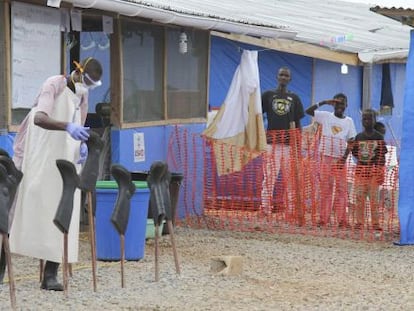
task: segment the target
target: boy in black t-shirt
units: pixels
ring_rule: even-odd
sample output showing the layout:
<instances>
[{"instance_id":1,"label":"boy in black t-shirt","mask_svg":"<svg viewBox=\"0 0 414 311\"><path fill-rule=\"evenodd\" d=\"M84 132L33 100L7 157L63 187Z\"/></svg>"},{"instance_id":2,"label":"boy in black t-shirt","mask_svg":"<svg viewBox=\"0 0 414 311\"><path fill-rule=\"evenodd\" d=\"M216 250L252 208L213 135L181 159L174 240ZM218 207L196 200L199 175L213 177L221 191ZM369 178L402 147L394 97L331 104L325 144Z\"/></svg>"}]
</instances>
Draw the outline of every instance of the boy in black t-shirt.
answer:
<instances>
[{"instance_id":1,"label":"boy in black t-shirt","mask_svg":"<svg viewBox=\"0 0 414 311\"><path fill-rule=\"evenodd\" d=\"M383 183L384 179L385 156L387 150L383 135L374 129L376 121L376 112L371 109L365 109L362 114L362 123L364 130L357 134L354 141L349 144L349 150L355 158L357 162L355 174L355 192L356 198L355 202L358 202L356 208L356 216L357 222L354 228L359 229L364 226L365 217L365 208L367 200L369 198L371 213L371 225L374 230L382 230L379 223L378 207L379 205L379 186Z\"/></svg>"}]
</instances>

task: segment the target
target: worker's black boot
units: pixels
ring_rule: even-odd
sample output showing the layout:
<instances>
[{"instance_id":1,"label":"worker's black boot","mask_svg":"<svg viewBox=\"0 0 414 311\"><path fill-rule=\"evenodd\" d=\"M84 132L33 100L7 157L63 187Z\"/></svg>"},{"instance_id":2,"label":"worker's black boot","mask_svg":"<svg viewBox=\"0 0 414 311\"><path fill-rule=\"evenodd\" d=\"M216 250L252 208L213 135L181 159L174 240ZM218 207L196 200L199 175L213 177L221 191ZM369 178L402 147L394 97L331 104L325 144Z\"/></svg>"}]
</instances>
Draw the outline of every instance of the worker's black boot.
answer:
<instances>
[{"instance_id":1,"label":"worker's black boot","mask_svg":"<svg viewBox=\"0 0 414 311\"><path fill-rule=\"evenodd\" d=\"M41 288L47 290L59 291L63 291L63 285L58 282L57 279L57 274L59 266L59 263L54 262L50 261L46 261L44 269L44 273L43 278L41 285Z\"/></svg>"},{"instance_id":2,"label":"worker's black boot","mask_svg":"<svg viewBox=\"0 0 414 311\"><path fill-rule=\"evenodd\" d=\"M4 277L5 275L6 263L6 259L5 254L4 247L1 248L0 265L0 284L3 284Z\"/></svg>"}]
</instances>

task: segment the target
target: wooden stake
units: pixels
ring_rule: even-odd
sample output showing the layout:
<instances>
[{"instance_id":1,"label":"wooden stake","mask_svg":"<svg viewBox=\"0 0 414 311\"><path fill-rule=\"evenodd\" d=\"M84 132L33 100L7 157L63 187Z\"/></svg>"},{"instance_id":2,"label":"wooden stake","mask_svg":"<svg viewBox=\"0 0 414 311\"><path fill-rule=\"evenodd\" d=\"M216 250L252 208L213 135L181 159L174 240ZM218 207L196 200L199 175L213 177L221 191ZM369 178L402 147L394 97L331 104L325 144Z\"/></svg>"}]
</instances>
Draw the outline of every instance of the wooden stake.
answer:
<instances>
[{"instance_id":1,"label":"wooden stake","mask_svg":"<svg viewBox=\"0 0 414 311\"><path fill-rule=\"evenodd\" d=\"M68 264L69 272L69 276L72 277L73 277L72 264L70 263Z\"/></svg>"},{"instance_id":2,"label":"wooden stake","mask_svg":"<svg viewBox=\"0 0 414 311\"><path fill-rule=\"evenodd\" d=\"M180 274L180 270L178 258L175 241L173 225L171 220L167 220L167 224L171 241L172 246L173 250L174 259L175 263L176 271L177 274Z\"/></svg>"},{"instance_id":3,"label":"wooden stake","mask_svg":"<svg viewBox=\"0 0 414 311\"><path fill-rule=\"evenodd\" d=\"M158 255L159 251L159 228L158 224L155 224L155 281L158 282L159 280L159 257L158 259L159 253Z\"/></svg>"},{"instance_id":4,"label":"wooden stake","mask_svg":"<svg viewBox=\"0 0 414 311\"><path fill-rule=\"evenodd\" d=\"M95 292L97 291L96 270L96 256L95 235L95 221L93 213L92 202L92 194L89 190L87 193L88 199L88 208L89 230L89 234L91 249L92 270L93 276L93 287Z\"/></svg>"},{"instance_id":5,"label":"wooden stake","mask_svg":"<svg viewBox=\"0 0 414 311\"><path fill-rule=\"evenodd\" d=\"M8 270L9 286L11 305L13 310L16 310L16 304L15 287L15 283L13 271L11 261L10 249L9 245L8 234L6 233L2 233L3 237L3 241L4 253L6 258L7 270Z\"/></svg>"},{"instance_id":6,"label":"wooden stake","mask_svg":"<svg viewBox=\"0 0 414 311\"><path fill-rule=\"evenodd\" d=\"M295 206L296 210L294 214L295 217L299 226L305 226L305 218L304 211L302 206L302 202L301 187L300 183L303 179L298 175L301 174L300 166L302 165L301 154L299 149L300 145L299 146L301 136L297 136L302 134L299 132L292 131L290 137L293 138L293 153L294 175L296 185L287 191L295 191L296 195L296 199ZM290 129L296 129L296 125L294 121L290 121ZM288 195L288 202L289 200L289 193Z\"/></svg>"},{"instance_id":7,"label":"wooden stake","mask_svg":"<svg viewBox=\"0 0 414 311\"><path fill-rule=\"evenodd\" d=\"M125 252L125 238L123 234L120 235L121 243L121 287L123 288L125 287L124 276L124 270Z\"/></svg>"},{"instance_id":8,"label":"wooden stake","mask_svg":"<svg viewBox=\"0 0 414 311\"><path fill-rule=\"evenodd\" d=\"M40 259L39 264L39 280L41 283L43 279L44 267L44 260L42 259Z\"/></svg>"},{"instance_id":9,"label":"wooden stake","mask_svg":"<svg viewBox=\"0 0 414 311\"><path fill-rule=\"evenodd\" d=\"M64 293L67 298L68 296L68 234L66 231L64 234L64 243L63 262L63 281Z\"/></svg>"}]
</instances>

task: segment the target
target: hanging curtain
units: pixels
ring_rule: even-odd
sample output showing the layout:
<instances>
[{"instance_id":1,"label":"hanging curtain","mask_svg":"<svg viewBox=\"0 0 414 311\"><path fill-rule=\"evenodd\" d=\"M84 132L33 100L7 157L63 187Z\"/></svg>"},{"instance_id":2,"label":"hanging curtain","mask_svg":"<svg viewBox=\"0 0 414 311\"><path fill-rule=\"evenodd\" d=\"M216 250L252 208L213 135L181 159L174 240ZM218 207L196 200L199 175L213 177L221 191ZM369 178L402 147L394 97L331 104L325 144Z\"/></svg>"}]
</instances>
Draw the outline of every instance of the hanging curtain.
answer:
<instances>
[{"instance_id":1,"label":"hanging curtain","mask_svg":"<svg viewBox=\"0 0 414 311\"><path fill-rule=\"evenodd\" d=\"M391 64L387 63L382 65L382 79L381 92L381 96L380 105L381 111L394 107L393 97L392 90L390 72L390 65Z\"/></svg>"}]
</instances>

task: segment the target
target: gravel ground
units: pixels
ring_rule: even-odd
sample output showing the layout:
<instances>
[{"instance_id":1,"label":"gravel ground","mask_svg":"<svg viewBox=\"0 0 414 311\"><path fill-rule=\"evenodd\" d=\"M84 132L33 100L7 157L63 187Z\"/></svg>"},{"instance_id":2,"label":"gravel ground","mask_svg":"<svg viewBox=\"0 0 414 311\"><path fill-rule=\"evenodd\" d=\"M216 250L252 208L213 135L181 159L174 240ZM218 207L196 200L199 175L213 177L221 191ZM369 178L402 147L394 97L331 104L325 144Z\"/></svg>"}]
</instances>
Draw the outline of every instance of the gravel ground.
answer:
<instances>
[{"instance_id":1,"label":"gravel ground","mask_svg":"<svg viewBox=\"0 0 414 311\"><path fill-rule=\"evenodd\" d=\"M160 239L160 282L154 282L154 240L146 240L145 257L139 261L125 262L125 288L121 288L120 263L98 261L97 292L93 291L89 244L86 238L81 239L80 261L73 266L73 275L69 282L68 298L61 292L50 292L39 289L38 260L13 255L13 264L16 280L17 310L201 310L414 310L414 248L410 246L399 247L385 242L361 242L330 238L296 235L197 230L177 227L175 236L181 271L180 275L176 274L172 249L168 234ZM238 255L243 257L243 274L235 276L217 275L210 270L211 256ZM0 310L10 310L9 285L0 285Z\"/></svg>"}]
</instances>

